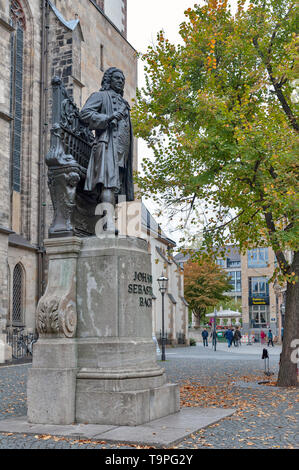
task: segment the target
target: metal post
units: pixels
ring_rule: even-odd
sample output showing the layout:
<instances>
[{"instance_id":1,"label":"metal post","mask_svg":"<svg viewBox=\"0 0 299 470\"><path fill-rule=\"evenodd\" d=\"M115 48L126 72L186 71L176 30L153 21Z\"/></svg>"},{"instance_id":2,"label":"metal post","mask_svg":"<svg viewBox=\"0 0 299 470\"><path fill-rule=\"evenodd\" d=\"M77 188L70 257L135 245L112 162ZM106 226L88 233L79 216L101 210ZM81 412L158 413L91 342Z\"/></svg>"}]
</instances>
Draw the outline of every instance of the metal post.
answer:
<instances>
[{"instance_id":1,"label":"metal post","mask_svg":"<svg viewBox=\"0 0 299 470\"><path fill-rule=\"evenodd\" d=\"M165 362L165 341L164 320L164 295L167 289L168 278L164 276L162 271L161 275L157 280L159 285L159 289L161 293L162 297L162 351L161 360Z\"/></svg>"},{"instance_id":2,"label":"metal post","mask_svg":"<svg viewBox=\"0 0 299 470\"><path fill-rule=\"evenodd\" d=\"M161 292L162 296L162 349L161 360L164 361L166 360L165 355L165 339L164 322L164 297L165 293L163 292Z\"/></svg>"},{"instance_id":3,"label":"metal post","mask_svg":"<svg viewBox=\"0 0 299 470\"><path fill-rule=\"evenodd\" d=\"M214 339L213 337L214 343L214 351L216 351L216 345L217 339L216 341L217 336L216 335L216 308L214 311L214 335L213 333Z\"/></svg>"}]
</instances>

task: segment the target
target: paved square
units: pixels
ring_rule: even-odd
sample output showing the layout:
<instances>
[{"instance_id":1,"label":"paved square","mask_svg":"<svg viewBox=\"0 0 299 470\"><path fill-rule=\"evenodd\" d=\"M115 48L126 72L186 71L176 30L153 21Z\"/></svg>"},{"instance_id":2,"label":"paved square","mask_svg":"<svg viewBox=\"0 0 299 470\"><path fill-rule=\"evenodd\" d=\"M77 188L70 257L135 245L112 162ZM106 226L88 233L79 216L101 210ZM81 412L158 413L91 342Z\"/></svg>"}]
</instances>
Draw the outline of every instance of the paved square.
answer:
<instances>
[{"instance_id":1,"label":"paved square","mask_svg":"<svg viewBox=\"0 0 299 470\"><path fill-rule=\"evenodd\" d=\"M179 383L181 387L181 412L177 424L185 437L178 441L170 420L163 425L159 419L156 427L160 430L157 441L163 443L165 434L174 445L163 444L163 447L189 450L204 449L299 449L298 420L299 412L298 389L293 387L287 389L257 384L265 379L261 345L242 346L241 348L228 349L226 344L217 343L217 351L213 350L209 341L209 347L204 348L200 342L196 347L166 349L166 361L162 364L166 369L169 381ZM121 436L117 427L103 426L100 431L92 425L74 425L71 430L60 427L61 437L53 435L49 427L46 434L43 427L27 429L28 433L18 431L8 432L7 422L19 424L26 422L27 406L26 390L27 374L31 364L0 366L0 449L134 449L145 446L132 443L136 438L129 429ZM280 346L268 348L270 356L270 369L276 374L269 379L274 381L278 370ZM138 431L137 442L146 437L150 443L157 438L157 432L149 424L141 437ZM233 414L222 418L217 422L215 415L204 416L203 413L209 413L212 407L212 412L235 410ZM201 412L201 421L195 432L190 418ZM152 444L150 448L161 447L157 444ZM216 420L209 423L205 418Z\"/></svg>"},{"instance_id":2,"label":"paved square","mask_svg":"<svg viewBox=\"0 0 299 470\"><path fill-rule=\"evenodd\" d=\"M137 444L141 445L168 446L174 445L195 432L217 422L223 418L230 416L234 413L235 409L201 408L184 408L178 413L152 421L143 425L133 426L116 426L88 424L64 425L50 425L34 424L28 423L26 417L12 418L0 420L0 432L33 435L39 434L43 435L60 436L81 439L90 439L109 442Z\"/></svg>"}]
</instances>

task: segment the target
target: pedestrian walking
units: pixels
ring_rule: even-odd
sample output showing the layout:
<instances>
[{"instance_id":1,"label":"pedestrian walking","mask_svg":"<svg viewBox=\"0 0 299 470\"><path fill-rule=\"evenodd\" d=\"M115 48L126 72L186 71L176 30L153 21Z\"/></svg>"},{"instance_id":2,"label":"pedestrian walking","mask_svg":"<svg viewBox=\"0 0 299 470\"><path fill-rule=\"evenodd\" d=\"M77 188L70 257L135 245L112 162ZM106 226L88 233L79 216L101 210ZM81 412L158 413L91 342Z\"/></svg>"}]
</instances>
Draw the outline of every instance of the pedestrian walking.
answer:
<instances>
[{"instance_id":1,"label":"pedestrian walking","mask_svg":"<svg viewBox=\"0 0 299 470\"><path fill-rule=\"evenodd\" d=\"M232 344L233 337L233 333L231 329L230 328L225 332L225 336L227 340L228 346L228 348L230 348Z\"/></svg>"},{"instance_id":2,"label":"pedestrian walking","mask_svg":"<svg viewBox=\"0 0 299 470\"><path fill-rule=\"evenodd\" d=\"M202 331L203 345L205 346L203 347L208 346L208 332L206 328Z\"/></svg>"},{"instance_id":3,"label":"pedestrian walking","mask_svg":"<svg viewBox=\"0 0 299 470\"><path fill-rule=\"evenodd\" d=\"M261 339L261 344L264 344L265 342L266 335L264 331L262 330L260 335Z\"/></svg>"},{"instance_id":4,"label":"pedestrian walking","mask_svg":"<svg viewBox=\"0 0 299 470\"><path fill-rule=\"evenodd\" d=\"M233 327L232 329L231 327L232 335L233 333L232 344L236 345L235 344L234 331Z\"/></svg>"},{"instance_id":5,"label":"pedestrian walking","mask_svg":"<svg viewBox=\"0 0 299 470\"><path fill-rule=\"evenodd\" d=\"M242 336L240 331L238 327L236 327L236 329L234 333L234 346L237 347L241 345L241 338Z\"/></svg>"},{"instance_id":6,"label":"pedestrian walking","mask_svg":"<svg viewBox=\"0 0 299 470\"><path fill-rule=\"evenodd\" d=\"M216 350L217 338L217 334L215 330L212 330L210 337L212 338L212 347L214 347L215 352Z\"/></svg>"},{"instance_id":7,"label":"pedestrian walking","mask_svg":"<svg viewBox=\"0 0 299 470\"><path fill-rule=\"evenodd\" d=\"M274 347L273 340L273 335L271 329L270 329L268 333L268 348L271 342L272 346L273 347Z\"/></svg>"}]
</instances>

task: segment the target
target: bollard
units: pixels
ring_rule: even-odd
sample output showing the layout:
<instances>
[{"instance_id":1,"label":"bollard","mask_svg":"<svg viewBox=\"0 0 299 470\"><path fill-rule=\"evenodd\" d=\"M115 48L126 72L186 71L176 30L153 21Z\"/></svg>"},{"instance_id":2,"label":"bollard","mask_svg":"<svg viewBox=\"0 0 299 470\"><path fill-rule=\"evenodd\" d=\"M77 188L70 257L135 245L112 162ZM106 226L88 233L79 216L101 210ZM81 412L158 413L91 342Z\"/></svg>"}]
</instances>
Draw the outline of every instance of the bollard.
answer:
<instances>
[{"instance_id":1,"label":"bollard","mask_svg":"<svg viewBox=\"0 0 299 470\"><path fill-rule=\"evenodd\" d=\"M0 341L0 364L5 363L5 346L4 342L1 341L1 338Z\"/></svg>"},{"instance_id":2,"label":"bollard","mask_svg":"<svg viewBox=\"0 0 299 470\"><path fill-rule=\"evenodd\" d=\"M270 372L269 365L269 354L267 349L265 348L263 348L262 358L265 362L265 369L264 374L268 376L273 375L273 372Z\"/></svg>"},{"instance_id":3,"label":"bollard","mask_svg":"<svg viewBox=\"0 0 299 470\"><path fill-rule=\"evenodd\" d=\"M6 343L6 334L0 333L0 364L3 363L5 363L7 361L11 361L12 359L12 349L10 345Z\"/></svg>"}]
</instances>

